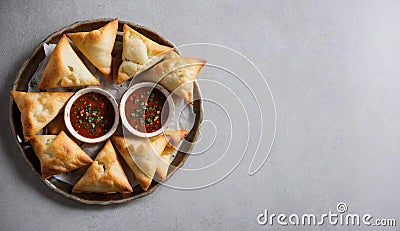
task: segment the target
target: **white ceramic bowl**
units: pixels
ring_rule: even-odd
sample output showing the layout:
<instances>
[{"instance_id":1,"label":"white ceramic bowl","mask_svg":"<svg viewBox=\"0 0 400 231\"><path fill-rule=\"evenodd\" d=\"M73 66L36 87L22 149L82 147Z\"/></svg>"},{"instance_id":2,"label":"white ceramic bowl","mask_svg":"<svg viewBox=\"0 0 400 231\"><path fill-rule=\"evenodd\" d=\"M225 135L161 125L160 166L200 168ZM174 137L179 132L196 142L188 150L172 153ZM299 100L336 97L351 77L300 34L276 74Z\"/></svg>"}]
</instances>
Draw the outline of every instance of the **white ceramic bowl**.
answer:
<instances>
[{"instance_id":1,"label":"white ceramic bowl","mask_svg":"<svg viewBox=\"0 0 400 231\"><path fill-rule=\"evenodd\" d=\"M89 87L78 91L70 98L65 107L64 114L64 118L65 124L68 130L72 136L81 141L87 143L96 143L101 142L107 139L112 135L113 135L117 128L119 121L118 105L115 99L111 94L104 90L100 88L96 87ZM95 138L88 138L81 135L76 132L71 123L70 116L70 111L73 104L79 97L83 95L91 92L100 94L106 97L111 103L113 107L114 111L114 122L112 126L108 132L102 136Z\"/></svg>"},{"instance_id":2,"label":"white ceramic bowl","mask_svg":"<svg viewBox=\"0 0 400 231\"><path fill-rule=\"evenodd\" d=\"M165 88L158 84L150 82L141 82L130 87L123 95L121 99L119 108L122 124L130 133L140 137L152 137L158 135L168 127L173 118L174 114L174 103L172 97L168 97L170 96L170 94ZM155 88L161 92L166 96L166 102L168 105L168 116L161 128L154 132L150 133L142 132L137 130L130 125L126 117L125 112L126 101L131 94L138 89L142 88Z\"/></svg>"}]
</instances>

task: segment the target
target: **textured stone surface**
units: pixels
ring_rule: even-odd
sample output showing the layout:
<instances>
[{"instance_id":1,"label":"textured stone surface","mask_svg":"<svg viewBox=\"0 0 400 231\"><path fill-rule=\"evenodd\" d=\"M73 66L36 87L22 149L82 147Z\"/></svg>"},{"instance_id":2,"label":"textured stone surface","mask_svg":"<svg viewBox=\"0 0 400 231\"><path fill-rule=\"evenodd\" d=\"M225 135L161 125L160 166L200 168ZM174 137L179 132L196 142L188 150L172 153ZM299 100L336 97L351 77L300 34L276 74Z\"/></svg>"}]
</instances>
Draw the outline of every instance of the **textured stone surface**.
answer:
<instances>
[{"instance_id":1,"label":"textured stone surface","mask_svg":"<svg viewBox=\"0 0 400 231\"><path fill-rule=\"evenodd\" d=\"M325 213L336 210L336 204L344 200L352 213L369 213L377 217L394 217L400 222L400 180L400 104L400 3L395 1L292 1L257 1L226 3L222 1L150 1L139 3L128 1L52 1L4 1L0 2L1 38L0 42L1 98L0 122L2 126L0 144L0 223L3 230L186 230L190 229L253 230L267 228L257 225L256 216L265 209L277 213ZM20 154L10 134L8 115L9 91L19 68L33 49L52 32L76 21L114 16L152 28L177 45L198 42L209 42L226 45L242 53L252 60L265 75L275 98L278 119L275 143L268 161L256 176L247 176L250 157L222 182L201 190L185 191L161 187L152 195L134 202L115 206L86 206L67 199L49 190L31 171ZM336 229L341 231L342 227L325 226L318 230ZM286 227L292 230L308 230L308 227ZM278 225L268 230L281 230Z\"/></svg>"}]
</instances>

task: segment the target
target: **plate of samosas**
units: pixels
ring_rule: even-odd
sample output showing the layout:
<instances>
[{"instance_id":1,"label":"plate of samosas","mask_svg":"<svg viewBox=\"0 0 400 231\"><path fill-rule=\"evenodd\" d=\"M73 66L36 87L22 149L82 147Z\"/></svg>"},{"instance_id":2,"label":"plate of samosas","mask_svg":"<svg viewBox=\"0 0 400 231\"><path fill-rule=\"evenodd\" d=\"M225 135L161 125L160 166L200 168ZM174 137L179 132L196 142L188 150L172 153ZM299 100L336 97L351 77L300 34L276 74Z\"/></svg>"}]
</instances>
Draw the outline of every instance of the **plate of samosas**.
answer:
<instances>
[{"instance_id":1,"label":"plate of samosas","mask_svg":"<svg viewBox=\"0 0 400 231\"><path fill-rule=\"evenodd\" d=\"M189 154L198 133L202 117L202 104L200 92L196 79L206 61L199 58L183 57L172 43L151 30L133 23L112 19L100 19L75 23L52 34L36 48L22 66L10 94L10 122L18 147L35 174L42 179L49 188L71 199L88 204L114 204L126 202L148 195L183 165Z\"/></svg>"}]
</instances>

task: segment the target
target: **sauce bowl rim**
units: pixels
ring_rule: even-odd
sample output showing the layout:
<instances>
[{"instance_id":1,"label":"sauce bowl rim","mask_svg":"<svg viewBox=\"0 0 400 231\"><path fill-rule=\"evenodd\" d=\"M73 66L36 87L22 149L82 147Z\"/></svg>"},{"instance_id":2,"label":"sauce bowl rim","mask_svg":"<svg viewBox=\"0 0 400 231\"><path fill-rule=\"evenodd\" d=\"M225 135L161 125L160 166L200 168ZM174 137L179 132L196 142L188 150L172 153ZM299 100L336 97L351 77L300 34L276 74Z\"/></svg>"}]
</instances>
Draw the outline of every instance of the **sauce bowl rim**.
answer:
<instances>
[{"instance_id":1,"label":"sauce bowl rim","mask_svg":"<svg viewBox=\"0 0 400 231\"><path fill-rule=\"evenodd\" d=\"M64 114L64 122L67 129L72 136L81 141L87 143L98 143L104 141L113 135L118 127L119 121L118 104L113 95L106 91L98 87L87 87L77 91L71 98L70 98L65 107ZM91 138L85 137L77 133L73 127L71 123L70 116L70 111L73 104L79 97L90 92L98 93L103 95L109 100L113 107L114 111L114 122L112 126L109 131L102 136L95 138Z\"/></svg>"},{"instance_id":2,"label":"sauce bowl rim","mask_svg":"<svg viewBox=\"0 0 400 231\"><path fill-rule=\"evenodd\" d=\"M165 131L171 122L174 116L174 104L172 96L170 92L160 84L152 82L141 82L133 85L126 90L123 94L120 101L119 107L119 111L122 124L125 129L131 134L135 135L139 137L146 138L153 137L158 135ZM165 95L168 106L168 114L167 118L165 122L161 128L151 133L141 132L132 127L127 120L125 113L126 102L129 96L135 91L141 88L145 88L146 87L155 88Z\"/></svg>"}]
</instances>

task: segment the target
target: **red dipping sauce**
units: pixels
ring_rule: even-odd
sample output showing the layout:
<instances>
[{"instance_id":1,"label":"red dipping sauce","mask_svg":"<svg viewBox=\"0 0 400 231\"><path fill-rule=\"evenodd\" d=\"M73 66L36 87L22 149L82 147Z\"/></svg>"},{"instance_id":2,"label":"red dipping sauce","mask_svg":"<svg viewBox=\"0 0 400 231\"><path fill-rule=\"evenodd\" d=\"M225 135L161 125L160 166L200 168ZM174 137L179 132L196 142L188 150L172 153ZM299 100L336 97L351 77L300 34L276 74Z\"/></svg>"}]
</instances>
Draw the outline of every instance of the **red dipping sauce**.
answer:
<instances>
[{"instance_id":1,"label":"red dipping sauce","mask_svg":"<svg viewBox=\"0 0 400 231\"><path fill-rule=\"evenodd\" d=\"M71 124L75 131L80 135L87 138L96 138L100 137L104 135L112 128L115 118L115 114L113 106L109 99L105 96L101 94L92 92L81 95L72 105L70 111L70 118Z\"/></svg>"},{"instance_id":2,"label":"red dipping sauce","mask_svg":"<svg viewBox=\"0 0 400 231\"><path fill-rule=\"evenodd\" d=\"M164 114L163 116L163 110L168 113L168 104L166 104L166 96L159 90L155 88L149 87L144 87L136 90L129 95L126 102L125 107L125 115L127 120L131 127L140 132L146 133L150 133L154 132L158 130L162 127L166 120L168 116Z\"/></svg>"}]
</instances>

